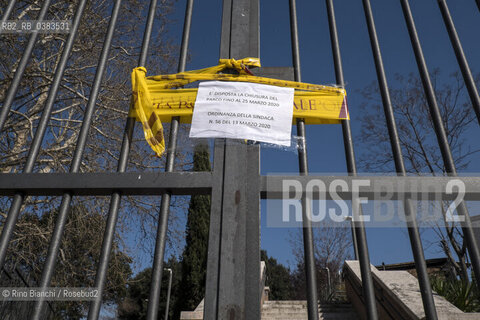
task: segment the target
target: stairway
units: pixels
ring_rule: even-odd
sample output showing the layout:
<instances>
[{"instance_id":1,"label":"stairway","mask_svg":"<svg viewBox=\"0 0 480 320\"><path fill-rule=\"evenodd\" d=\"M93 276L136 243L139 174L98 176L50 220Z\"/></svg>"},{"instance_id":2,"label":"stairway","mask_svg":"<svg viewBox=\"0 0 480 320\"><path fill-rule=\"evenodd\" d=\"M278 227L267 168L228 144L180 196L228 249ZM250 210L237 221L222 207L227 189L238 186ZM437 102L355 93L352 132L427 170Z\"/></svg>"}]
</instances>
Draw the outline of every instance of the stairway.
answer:
<instances>
[{"instance_id":1,"label":"stairway","mask_svg":"<svg viewBox=\"0 0 480 320\"><path fill-rule=\"evenodd\" d=\"M266 267L263 261L261 263L260 277L261 281L260 285L260 289L262 293L261 298L260 305L262 305L261 320L308 320L307 307L307 302L301 300L279 301L269 301L269 294L270 290L268 286L265 286L266 274ZM350 303L323 303L319 304L319 320L349 320L360 319L357 315L353 307ZM202 300L194 311L181 311L180 320L202 320L204 311L204 300ZM343 291L336 291L336 299ZM342 301L346 300L345 296Z\"/></svg>"},{"instance_id":2,"label":"stairway","mask_svg":"<svg viewBox=\"0 0 480 320\"><path fill-rule=\"evenodd\" d=\"M307 312L307 301L265 301L263 305L261 320L304 320L308 319ZM332 320L348 320L359 319L356 314L351 304L345 303L341 304L319 304L319 319Z\"/></svg>"}]
</instances>

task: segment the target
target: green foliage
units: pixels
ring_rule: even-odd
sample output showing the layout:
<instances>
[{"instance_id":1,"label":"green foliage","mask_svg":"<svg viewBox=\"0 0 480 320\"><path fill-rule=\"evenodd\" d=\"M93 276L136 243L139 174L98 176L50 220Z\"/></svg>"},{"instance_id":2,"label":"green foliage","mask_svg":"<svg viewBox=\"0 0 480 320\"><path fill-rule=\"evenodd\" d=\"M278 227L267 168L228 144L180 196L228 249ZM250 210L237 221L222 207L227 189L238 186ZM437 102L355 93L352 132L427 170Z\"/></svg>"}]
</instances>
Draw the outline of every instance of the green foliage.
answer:
<instances>
[{"instance_id":1,"label":"green foliage","mask_svg":"<svg viewBox=\"0 0 480 320\"><path fill-rule=\"evenodd\" d=\"M195 148L193 158L193 171L211 171L210 157L209 152L209 147L207 144L201 143L195 146Z\"/></svg>"},{"instance_id":2,"label":"green foliage","mask_svg":"<svg viewBox=\"0 0 480 320\"><path fill-rule=\"evenodd\" d=\"M197 195L191 197L188 213L188 217L186 229L186 245L182 257L182 279L180 285L180 293L179 302L175 307L177 317L181 311L190 310L194 310L204 297L205 292L208 240L210 213L210 196L204 195ZM207 144L198 144L195 148L193 158L193 171L211 171L209 152L209 148Z\"/></svg>"},{"instance_id":3,"label":"green foliage","mask_svg":"<svg viewBox=\"0 0 480 320\"><path fill-rule=\"evenodd\" d=\"M147 268L142 271L133 278L129 283L127 291L127 296L118 307L118 315L119 319L123 319L127 320L134 319L145 319L147 310L149 292L151 276L151 268Z\"/></svg>"},{"instance_id":4,"label":"green foliage","mask_svg":"<svg viewBox=\"0 0 480 320\"><path fill-rule=\"evenodd\" d=\"M152 268L146 268L129 281L128 285L126 298L120 303L117 310L118 314L118 319L123 320L141 320L146 319L146 315L148 306L148 302L151 280ZM178 287L181 277L181 267L180 263L175 257L171 257L164 265L164 267L172 269L172 285L169 312L169 318L173 318L174 312L172 305L174 305L178 296ZM169 273L164 270L163 275L158 315L157 319L164 319L168 286Z\"/></svg>"},{"instance_id":5,"label":"green foliage","mask_svg":"<svg viewBox=\"0 0 480 320\"><path fill-rule=\"evenodd\" d=\"M67 217L54 274L50 284L51 287L93 287L102 243L105 224L105 219L101 214L88 210L81 205L73 205ZM8 277L14 282L7 285L12 286L22 286L37 287L40 279L52 233L58 217L58 211L53 211L38 215L30 212L22 215L18 221L7 255L6 273L13 274L21 272L23 280ZM130 264L132 259L120 250L118 236L116 234L111 252L105 290L103 294L103 301L108 304L116 303L126 295L126 284L131 274ZM65 301L49 304L49 309L53 317L58 317L64 319L77 319L83 317L89 305L89 301ZM2 278L1 286L6 286L7 279ZM0 312L5 318L9 318L1 308Z\"/></svg>"},{"instance_id":6,"label":"green foliage","mask_svg":"<svg viewBox=\"0 0 480 320\"><path fill-rule=\"evenodd\" d=\"M270 287L270 293L269 300L293 300L293 279L288 268L277 262L276 258L268 257L266 250L261 250L261 260L265 261L266 267L266 275L267 277L265 285Z\"/></svg>"},{"instance_id":7,"label":"green foliage","mask_svg":"<svg viewBox=\"0 0 480 320\"><path fill-rule=\"evenodd\" d=\"M470 282L468 283L458 279L445 279L439 276L435 276L431 278L431 282L433 290L460 309L465 312L480 312L480 295L478 291L474 282Z\"/></svg>"}]
</instances>

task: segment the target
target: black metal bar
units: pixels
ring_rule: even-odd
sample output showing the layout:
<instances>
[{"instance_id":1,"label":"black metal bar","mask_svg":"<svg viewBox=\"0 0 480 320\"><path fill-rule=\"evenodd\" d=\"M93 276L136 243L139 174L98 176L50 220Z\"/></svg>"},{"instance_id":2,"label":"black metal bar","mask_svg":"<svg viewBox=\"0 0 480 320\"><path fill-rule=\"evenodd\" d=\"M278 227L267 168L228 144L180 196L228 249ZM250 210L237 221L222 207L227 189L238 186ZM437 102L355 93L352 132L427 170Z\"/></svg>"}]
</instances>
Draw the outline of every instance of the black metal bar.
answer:
<instances>
[{"instance_id":1,"label":"black metal bar","mask_svg":"<svg viewBox=\"0 0 480 320\"><path fill-rule=\"evenodd\" d=\"M314 180L320 180L327 186L331 185L336 179L344 180L347 184L347 190L336 192L341 199L346 200L351 200L355 197L352 194L352 187L354 183L363 185L358 192L359 197L363 197L369 200L374 200L379 199L380 195L385 192L386 188L391 187L392 193L391 200L402 200L406 198L415 198L425 200L454 200L458 197L464 195L455 192L451 193L447 193L447 184L451 184L464 185L465 193L463 200L468 201L480 201L480 177L445 177L441 176L429 177L407 177L397 176L393 177L385 176L310 176L262 176L261 199L275 199L290 198L294 197L294 193L288 190L283 190L283 185L285 181L297 181L300 185L302 189L295 192L304 192L308 182ZM312 199L320 199L333 200L329 191L325 194L314 191L312 193Z\"/></svg>"},{"instance_id":2,"label":"black metal bar","mask_svg":"<svg viewBox=\"0 0 480 320\"><path fill-rule=\"evenodd\" d=\"M446 2L445 0L438 0L438 4L453 48L460 68L472 103L473 108L476 114L478 121L480 125L480 99L478 91L476 85L466 58L459 38L457 33L451 16Z\"/></svg>"},{"instance_id":3,"label":"black metal bar","mask_svg":"<svg viewBox=\"0 0 480 320\"><path fill-rule=\"evenodd\" d=\"M365 299L365 305L368 319L375 320L378 318L376 306L374 289L370 266L370 262L366 235L364 223L361 219L355 219L356 214L362 215L362 208L360 204L357 211L352 207L352 222L354 225L354 235L356 238L357 248L356 253L359 260L362 278L362 286ZM333 4L331 0L327 0L327 10L329 22L332 50L334 61L337 84L344 86L344 81L341 57L337 31ZM352 135L349 120L342 120L342 130L344 142L345 154L348 173L356 177L357 172L354 152Z\"/></svg>"},{"instance_id":4,"label":"black metal bar","mask_svg":"<svg viewBox=\"0 0 480 320\"><path fill-rule=\"evenodd\" d=\"M17 0L10 0L10 1L7 7L3 13L2 20L1 18L0 24L2 24L8 20L15 5L16 1ZM0 33L1 35L1 31L0 29Z\"/></svg>"},{"instance_id":5,"label":"black metal bar","mask_svg":"<svg viewBox=\"0 0 480 320\"><path fill-rule=\"evenodd\" d=\"M167 293L166 303L164 320L168 320L169 308L171 292L172 280L173 272L171 268L169 268L164 270L167 270L169 273L169 277Z\"/></svg>"},{"instance_id":6,"label":"black metal bar","mask_svg":"<svg viewBox=\"0 0 480 320\"><path fill-rule=\"evenodd\" d=\"M161 195L162 193L169 192L174 195L209 194L212 187L212 174L208 172L180 172L176 173L152 172L145 173L131 172L125 173L53 173L45 174L41 173L17 174L0 174L0 195L5 196L13 195L17 192L27 195L34 195L53 196L62 195L66 192L70 193L74 196L79 196L94 195L99 196L110 195L115 192L120 192L125 195Z\"/></svg>"},{"instance_id":7,"label":"black metal bar","mask_svg":"<svg viewBox=\"0 0 480 320\"><path fill-rule=\"evenodd\" d=\"M163 269L163 262L164 256L168 222L168 217L171 195L170 193L165 193L162 197L158 223L153 265L149 299L147 314L147 319L157 319L161 285ZM173 171L174 157L174 152L167 154L167 164L166 171ZM176 133L173 129L178 129L178 127L170 130L169 144L175 149L177 137Z\"/></svg>"},{"instance_id":8,"label":"black metal bar","mask_svg":"<svg viewBox=\"0 0 480 320\"><path fill-rule=\"evenodd\" d=\"M88 101L77 144L71 165L70 172L73 173L77 173L80 168L83 154L87 140L90 127L102 81L108 57L111 44L115 30L115 28L121 6L122 0L115 0L115 2L105 37L96 72L90 96Z\"/></svg>"},{"instance_id":9,"label":"black metal bar","mask_svg":"<svg viewBox=\"0 0 480 320\"><path fill-rule=\"evenodd\" d=\"M76 173L80 170L81 161L85 147L92 118L95 108L97 99L107 60L111 42L114 32L117 19L121 4L121 0L117 0L112 10L112 14L107 31L95 76L94 81L82 124L74 155L72 161L70 169L70 173ZM68 192L63 195L61 204L59 210L57 221L52 236L43 270L39 287L46 288L50 284L55 268L56 260L66 222L70 208L72 197L72 193ZM33 319L40 319L41 313L44 303L44 299L38 299L35 304L34 315Z\"/></svg>"},{"instance_id":10,"label":"black metal bar","mask_svg":"<svg viewBox=\"0 0 480 320\"><path fill-rule=\"evenodd\" d=\"M355 226L353 220L353 216L349 216L346 220L350 221L350 225L352 237L352 241L354 252L354 260L358 260L359 255L358 250L358 246L356 233Z\"/></svg>"},{"instance_id":11,"label":"black metal bar","mask_svg":"<svg viewBox=\"0 0 480 320\"><path fill-rule=\"evenodd\" d=\"M452 154L450 148L439 108L436 99L435 94L428 71L416 29L408 0L400 0L401 4L415 56L425 93L433 123L446 171L451 176L457 176L457 173ZM480 279L480 256L477 243L474 236L469 214L465 203L462 201L457 208L458 215L463 217L462 229L467 246L476 279ZM476 285L480 287L480 282Z\"/></svg>"},{"instance_id":12,"label":"black metal bar","mask_svg":"<svg viewBox=\"0 0 480 320\"><path fill-rule=\"evenodd\" d=\"M220 240L222 232L222 218L223 196L224 169L225 149L225 143L224 139L216 139L214 148L213 177L209 230L208 250L207 259L207 269L204 306L204 320L214 320L218 319L218 293L220 265L220 248L221 244Z\"/></svg>"},{"instance_id":13,"label":"black metal bar","mask_svg":"<svg viewBox=\"0 0 480 320\"><path fill-rule=\"evenodd\" d=\"M10 196L18 192L28 195L55 196L64 194L66 191L71 192L73 196L103 196L118 192L124 195L160 195L169 191L173 195L202 195L209 194L214 186L215 173L205 172L175 172L167 173L163 172L153 173L124 172L126 173L60 173L0 174L0 196ZM304 189L308 181L315 180L321 180L328 186L336 179L343 179L350 189L343 191L336 190L341 199L352 200L351 187L354 180L369 181L369 185L361 188L359 195L370 200L378 199L378 195L385 191L385 186L392 186L392 200L401 200L405 198L421 198L427 200L439 200L436 196L449 201L453 200L459 195L455 193L446 194L446 187L447 183L454 181L464 185L466 191L463 200L468 201L480 201L480 177L444 177L440 176L428 177L348 176L321 176L311 175L307 176L261 176L261 185L260 190L262 199L279 199L292 196L282 190L282 184L284 180L293 180L298 181ZM333 200L328 192L323 198ZM314 198L320 198L319 193L313 192Z\"/></svg>"},{"instance_id":14,"label":"black metal bar","mask_svg":"<svg viewBox=\"0 0 480 320\"><path fill-rule=\"evenodd\" d=\"M370 39L372 51L376 68L377 76L383 103L386 121L390 139L396 170L399 176L406 176L406 172L398 133L396 125L395 118L390 96L382 58L371 7L369 0L364 0L363 3ZM425 314L428 319L437 319L437 315L432 293L430 282L428 276L424 253L414 209L410 199L404 200L404 210L407 217L407 226L419 282Z\"/></svg>"},{"instance_id":15,"label":"black metal bar","mask_svg":"<svg viewBox=\"0 0 480 320\"><path fill-rule=\"evenodd\" d=\"M344 87L344 78L342 64L339 42L334 9L333 2L330 0L326 1L329 26L330 36L333 56L334 58L334 65L337 83L339 85ZM355 260L358 260L358 242L357 237L354 226L353 219L351 224L352 232L352 241L354 250ZM347 146L345 143L345 154L348 154L353 147L349 147L347 150ZM344 137L345 140L345 134Z\"/></svg>"},{"instance_id":16,"label":"black metal bar","mask_svg":"<svg viewBox=\"0 0 480 320\"><path fill-rule=\"evenodd\" d=\"M148 306L147 311L147 319L155 319L157 318L162 279L164 254L167 231L169 211L171 198L171 193L166 193L162 195L157 230L157 234L154 255ZM178 68L178 72L185 71L188 48L193 7L193 0L188 0L186 5L183 32ZM179 117L173 117L171 122L170 133L167 150L166 166L165 171L171 173L174 169L174 165L176 153L178 131L180 119Z\"/></svg>"},{"instance_id":17,"label":"black metal bar","mask_svg":"<svg viewBox=\"0 0 480 320\"><path fill-rule=\"evenodd\" d=\"M73 24L60 60L56 68L55 75L51 86L50 87L47 100L41 117L30 149L28 154L26 163L23 170L24 173L28 173L32 172L34 165L40 149L56 97L58 90L66 65L69 56L73 45L86 1L87 0L82 0L79 4L76 11ZM0 238L0 267L4 264L9 241L12 235L20 210L21 205L24 197L22 194L15 194L13 201L8 214L7 219Z\"/></svg>"},{"instance_id":18,"label":"black metal bar","mask_svg":"<svg viewBox=\"0 0 480 320\"><path fill-rule=\"evenodd\" d=\"M313 320L318 320L318 298L316 272L315 262L312 224L310 220L306 201L306 197L302 196L303 243L304 247L304 255L307 291L307 303L308 319ZM298 30L296 6L296 0L289 0L290 24L292 51L292 56L294 71L294 75L295 81L301 81L301 74L299 49ZM299 171L301 175L308 175L308 165L306 145L306 141L305 124L304 119L297 119L297 134L299 137L299 148L298 152L299 166Z\"/></svg>"},{"instance_id":19,"label":"black metal bar","mask_svg":"<svg viewBox=\"0 0 480 320\"><path fill-rule=\"evenodd\" d=\"M2 131L16 94L22 77L31 55L38 36L38 32L34 32L30 37L29 41L25 49L22 57L16 69L14 77L6 95L2 108L0 112L0 132ZM45 0L38 16L38 20L42 20L44 19L50 3L50 0Z\"/></svg>"},{"instance_id":20,"label":"black metal bar","mask_svg":"<svg viewBox=\"0 0 480 320\"><path fill-rule=\"evenodd\" d=\"M476 3L479 10L480 12L480 0L476 0Z\"/></svg>"},{"instance_id":21,"label":"black metal bar","mask_svg":"<svg viewBox=\"0 0 480 320\"><path fill-rule=\"evenodd\" d=\"M103 289L107 273L108 264L114 237L116 224L121 200L121 192L113 192L111 198L106 226L102 246L95 284L95 285ZM128 116L126 123L122 141L119 160L117 168L117 172L122 173L126 171L135 123L135 118ZM138 66L145 66L146 63L150 40L154 22L157 5L157 0L151 0L144 32L143 37L141 50L138 62ZM101 302L103 290L99 290L100 293L98 299L94 300L90 307L88 315L88 319L93 320L98 318L101 306Z\"/></svg>"},{"instance_id":22,"label":"black metal bar","mask_svg":"<svg viewBox=\"0 0 480 320\"><path fill-rule=\"evenodd\" d=\"M246 205L246 212L245 216L246 224L246 256L248 260L253 261L253 263L247 263L245 270L246 295L245 297L246 313L246 319L260 319L262 307L260 303L262 293L259 287L260 279L260 263L261 259L260 248L260 181L260 144L250 145L247 146L247 166Z\"/></svg>"},{"instance_id":23,"label":"black metal bar","mask_svg":"<svg viewBox=\"0 0 480 320\"><path fill-rule=\"evenodd\" d=\"M121 200L121 192L114 192L112 195L104 234L102 242L102 246L95 281L95 286L100 291L97 299L91 302L88 314L88 319L97 319L100 313L103 291L107 274L108 264L115 233L115 229Z\"/></svg>"},{"instance_id":24,"label":"black metal bar","mask_svg":"<svg viewBox=\"0 0 480 320\"><path fill-rule=\"evenodd\" d=\"M187 0L187 3L185 11L184 25L183 29L182 38L181 49L178 68L178 72L182 72L185 71L187 58L188 48L190 35L191 23L193 10L194 0Z\"/></svg>"}]
</instances>

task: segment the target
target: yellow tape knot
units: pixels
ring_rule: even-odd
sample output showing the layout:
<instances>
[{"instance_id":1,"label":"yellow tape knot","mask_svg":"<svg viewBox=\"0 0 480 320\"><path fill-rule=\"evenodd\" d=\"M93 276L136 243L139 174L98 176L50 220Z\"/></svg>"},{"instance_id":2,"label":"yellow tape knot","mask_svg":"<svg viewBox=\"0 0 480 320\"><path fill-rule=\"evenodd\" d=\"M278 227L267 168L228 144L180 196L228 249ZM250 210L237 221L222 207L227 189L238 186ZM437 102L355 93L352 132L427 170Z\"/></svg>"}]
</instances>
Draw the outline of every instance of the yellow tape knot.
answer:
<instances>
[{"instance_id":1,"label":"yellow tape knot","mask_svg":"<svg viewBox=\"0 0 480 320\"><path fill-rule=\"evenodd\" d=\"M219 64L224 66L226 68L230 68L238 70L241 73L245 73L249 74L250 73L248 69L248 67L259 67L261 66L260 61L258 58L245 58L240 60L232 59L221 59L219 60Z\"/></svg>"}]
</instances>

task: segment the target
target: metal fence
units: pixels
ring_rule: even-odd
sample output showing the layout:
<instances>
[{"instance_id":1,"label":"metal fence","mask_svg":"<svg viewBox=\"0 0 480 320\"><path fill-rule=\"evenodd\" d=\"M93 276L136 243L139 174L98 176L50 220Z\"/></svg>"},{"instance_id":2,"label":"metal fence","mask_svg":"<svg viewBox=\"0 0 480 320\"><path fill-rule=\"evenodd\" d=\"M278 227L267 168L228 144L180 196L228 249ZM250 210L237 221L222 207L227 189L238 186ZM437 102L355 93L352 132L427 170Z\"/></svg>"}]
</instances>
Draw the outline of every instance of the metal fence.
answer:
<instances>
[{"instance_id":1,"label":"metal fence","mask_svg":"<svg viewBox=\"0 0 480 320\"><path fill-rule=\"evenodd\" d=\"M51 238L39 287L46 287L50 285L67 217L73 197L90 196L110 196L110 204L94 286L103 292L121 199L127 195L157 195L161 200L147 319L157 319L170 203L172 195L211 194L212 199L205 306L205 319L259 319L261 311L259 290L260 248L259 215L246 214L259 211L261 198L284 196L281 185L283 177L260 176L259 145L235 143L225 139L216 139L214 153L214 168L212 172L174 172L179 119L173 117L169 134L165 172L133 173L126 172L135 124L134 118L127 118L116 172L79 173L88 134L114 36L122 0L113 1L112 12L75 150L68 173L37 173L33 172L54 106L63 75L79 28L89 28L79 24L87 1L80 0L77 5L70 32L63 48L57 68L21 173L0 173L0 195L13 197L1 234L0 243L0 265L4 265L9 244L25 198L32 195L51 196L62 196L55 228ZM220 58L240 58L259 55L259 0L223 0ZM401 4L444 164L449 176L435 181L444 184L456 177L457 173L409 4L409 0L399 0ZM399 177L388 177L391 181L407 176L372 11L369 0L362 0L374 59L396 171ZM421 241L412 203L407 197L404 204L405 215L410 217L407 227L419 280L426 317L430 319L437 319ZM353 228L356 257L360 262L366 308L369 319L378 319L364 224L357 220ZM480 98L445 0L439 0L438 3L474 109L480 123ZM316 280L312 228L303 202L303 226L309 319L318 319ZM0 115L0 131L4 127L13 105L24 73L38 39L38 33L32 33L3 100ZM343 86L345 82L342 65L333 1L325 0L337 84ZM458 207L458 214L466 218L462 228L476 279L480 279L480 255L474 237L467 208L463 202ZM308 170L304 120L298 119L296 128L301 144L298 151L299 177L288 176L304 184L311 179L330 179L326 177L308 176ZM301 81L296 5L295 0L289 0L294 81ZM148 53L157 4L157 0L150 0L149 10L144 22L143 38L138 66L145 66ZM354 179L357 173L350 121L345 120L341 124L349 179ZM193 5L193 0L187 0L178 72L185 70ZM480 200L480 178L461 178L467 186L466 200ZM98 299L91 303L87 319L98 319L102 302ZM46 300L37 300L31 319L41 319ZM3 11L2 22L16 18L10 16L17 1L11 1ZM45 0L38 14L38 20L44 20L51 0ZM374 193L368 187L361 195L372 198Z\"/></svg>"}]
</instances>

